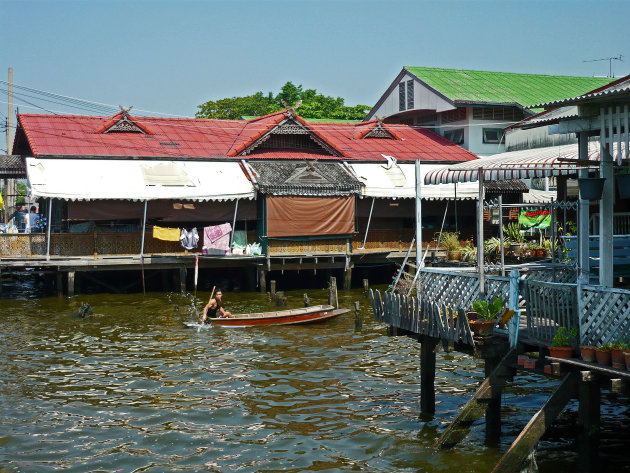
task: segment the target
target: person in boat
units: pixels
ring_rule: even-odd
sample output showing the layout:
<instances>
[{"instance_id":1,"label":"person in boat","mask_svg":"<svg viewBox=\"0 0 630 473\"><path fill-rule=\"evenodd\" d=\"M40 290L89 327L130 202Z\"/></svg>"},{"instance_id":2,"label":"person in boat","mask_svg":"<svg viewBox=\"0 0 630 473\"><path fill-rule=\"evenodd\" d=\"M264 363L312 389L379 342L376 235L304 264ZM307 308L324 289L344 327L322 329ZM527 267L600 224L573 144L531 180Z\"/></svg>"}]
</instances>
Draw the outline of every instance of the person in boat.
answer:
<instances>
[{"instance_id":1,"label":"person in boat","mask_svg":"<svg viewBox=\"0 0 630 473\"><path fill-rule=\"evenodd\" d=\"M224 309L222 305L222 292L219 288L214 294L214 297L210 299L208 303L204 308L202 319L202 323L206 323L206 320L212 318L231 318L232 314Z\"/></svg>"}]
</instances>

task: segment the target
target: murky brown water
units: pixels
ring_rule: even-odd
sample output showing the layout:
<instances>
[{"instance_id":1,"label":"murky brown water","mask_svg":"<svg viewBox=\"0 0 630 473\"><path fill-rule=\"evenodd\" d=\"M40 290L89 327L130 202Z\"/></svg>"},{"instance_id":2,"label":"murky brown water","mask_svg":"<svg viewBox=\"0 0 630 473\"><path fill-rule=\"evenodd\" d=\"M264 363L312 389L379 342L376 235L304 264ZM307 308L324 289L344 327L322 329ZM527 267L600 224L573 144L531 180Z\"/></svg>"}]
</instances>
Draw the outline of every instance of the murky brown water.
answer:
<instances>
[{"instance_id":1,"label":"murky brown water","mask_svg":"<svg viewBox=\"0 0 630 473\"><path fill-rule=\"evenodd\" d=\"M195 320L209 294L201 293L195 302L190 295L169 294L80 296L70 299L20 297L0 300L0 472L132 472L199 471L232 472L311 471L428 472L488 472L555 383L539 377L519 376L504 397L504 440L497 448L483 446L483 422L474 425L471 434L454 450L438 452L431 445L482 379L481 365L466 355L438 353L437 416L431 419L419 419L419 345L410 339L385 337L385 327L373 322L368 302L360 291L341 291L340 304L349 307L359 299L363 329L356 331L353 313L325 323L311 326L232 329L210 328L198 332L183 328L183 321ZM575 471L574 416L569 412L538 449L538 466L548 472ZM255 293L226 293L225 303L234 312L271 310L266 296ZM96 313L83 320L72 315L83 301L89 303ZM627 426L628 412L608 401L604 406ZM300 307L304 290L287 292L289 307ZM313 304L326 302L325 290L308 291Z\"/></svg>"}]
</instances>

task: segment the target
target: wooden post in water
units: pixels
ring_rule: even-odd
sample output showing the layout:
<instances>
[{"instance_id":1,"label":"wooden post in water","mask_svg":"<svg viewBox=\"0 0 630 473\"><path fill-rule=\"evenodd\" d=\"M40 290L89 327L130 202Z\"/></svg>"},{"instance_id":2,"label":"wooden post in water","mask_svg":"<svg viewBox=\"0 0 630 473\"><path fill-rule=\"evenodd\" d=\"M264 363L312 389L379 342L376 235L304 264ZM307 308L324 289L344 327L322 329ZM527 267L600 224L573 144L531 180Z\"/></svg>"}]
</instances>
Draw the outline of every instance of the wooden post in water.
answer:
<instances>
[{"instance_id":1,"label":"wooden post in water","mask_svg":"<svg viewBox=\"0 0 630 473\"><path fill-rule=\"evenodd\" d=\"M56 273L56 284L57 296L62 298L63 294L63 284L62 273L58 270Z\"/></svg>"},{"instance_id":2,"label":"wooden post in water","mask_svg":"<svg viewBox=\"0 0 630 473\"><path fill-rule=\"evenodd\" d=\"M274 298L276 297L276 292L277 294L276 287L277 289L275 280L271 280L270 283L270 287L271 297Z\"/></svg>"},{"instance_id":3,"label":"wooden post in water","mask_svg":"<svg viewBox=\"0 0 630 473\"><path fill-rule=\"evenodd\" d=\"M362 327L362 321L360 315L360 306L359 301L355 301L354 305L355 311L355 329L359 331Z\"/></svg>"},{"instance_id":4,"label":"wooden post in water","mask_svg":"<svg viewBox=\"0 0 630 473\"><path fill-rule=\"evenodd\" d=\"M426 336L421 336L420 340L421 346L421 398L421 412L424 414L435 414L435 384L434 386L436 363L436 356L435 349L438 344L439 339Z\"/></svg>"},{"instance_id":5,"label":"wooden post in water","mask_svg":"<svg viewBox=\"0 0 630 473\"><path fill-rule=\"evenodd\" d=\"M363 279L362 282L364 294L365 298L369 296L369 280L367 279Z\"/></svg>"},{"instance_id":6,"label":"wooden post in water","mask_svg":"<svg viewBox=\"0 0 630 473\"><path fill-rule=\"evenodd\" d=\"M579 409L578 410L578 423L581 429L578 435L579 454L578 469L579 473L589 473L598 471L598 454L600 423L600 388L592 372L588 371L581 371L581 376L578 388Z\"/></svg>"},{"instance_id":7,"label":"wooden post in water","mask_svg":"<svg viewBox=\"0 0 630 473\"><path fill-rule=\"evenodd\" d=\"M309 302L309 298L307 293L304 293L304 307L309 307L310 303Z\"/></svg>"},{"instance_id":8,"label":"wooden post in water","mask_svg":"<svg viewBox=\"0 0 630 473\"><path fill-rule=\"evenodd\" d=\"M259 266L258 267L258 274L259 290L262 294L263 293L267 292L266 286L267 288L266 276L267 272L266 271L262 265L261 265Z\"/></svg>"},{"instance_id":9,"label":"wooden post in water","mask_svg":"<svg viewBox=\"0 0 630 473\"><path fill-rule=\"evenodd\" d=\"M328 305L332 305L336 308L338 308L338 301L337 288L336 277L332 276L330 278L330 283L328 299Z\"/></svg>"},{"instance_id":10,"label":"wooden post in water","mask_svg":"<svg viewBox=\"0 0 630 473\"><path fill-rule=\"evenodd\" d=\"M75 294L75 289L74 285L75 279L75 272L70 270L67 274L67 293L68 297L73 297Z\"/></svg>"},{"instance_id":11,"label":"wooden post in water","mask_svg":"<svg viewBox=\"0 0 630 473\"><path fill-rule=\"evenodd\" d=\"M351 288L352 271L352 267L350 265L345 269L344 274L344 280L343 289L346 290L350 290Z\"/></svg>"}]
</instances>

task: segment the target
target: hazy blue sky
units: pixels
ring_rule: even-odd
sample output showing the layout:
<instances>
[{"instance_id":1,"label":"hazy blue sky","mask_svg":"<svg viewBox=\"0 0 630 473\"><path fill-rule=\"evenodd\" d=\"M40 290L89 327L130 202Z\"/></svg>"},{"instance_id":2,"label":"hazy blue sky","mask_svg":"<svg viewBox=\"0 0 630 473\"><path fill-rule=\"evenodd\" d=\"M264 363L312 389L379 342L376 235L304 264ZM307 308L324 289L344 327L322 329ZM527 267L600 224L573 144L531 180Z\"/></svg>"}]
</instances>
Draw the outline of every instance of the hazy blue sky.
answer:
<instances>
[{"instance_id":1,"label":"hazy blue sky","mask_svg":"<svg viewBox=\"0 0 630 473\"><path fill-rule=\"evenodd\" d=\"M0 1L0 79L6 80L8 66L13 66L15 83L108 104L134 105L138 109L188 116L194 115L197 105L207 100L276 90L288 80L333 96L343 96L349 105L374 103L404 65L572 75L607 75L609 62L582 62L587 59L629 54L625 62L614 62L615 76L630 73L630 34L627 22L630 15L630 1L428 1L279 1L275 0L239 1L71 1ZM31 98L27 100L56 111L79 113L87 112ZM0 91L0 119L7 115L6 93ZM19 99L15 99L22 112L35 112Z\"/></svg>"}]
</instances>

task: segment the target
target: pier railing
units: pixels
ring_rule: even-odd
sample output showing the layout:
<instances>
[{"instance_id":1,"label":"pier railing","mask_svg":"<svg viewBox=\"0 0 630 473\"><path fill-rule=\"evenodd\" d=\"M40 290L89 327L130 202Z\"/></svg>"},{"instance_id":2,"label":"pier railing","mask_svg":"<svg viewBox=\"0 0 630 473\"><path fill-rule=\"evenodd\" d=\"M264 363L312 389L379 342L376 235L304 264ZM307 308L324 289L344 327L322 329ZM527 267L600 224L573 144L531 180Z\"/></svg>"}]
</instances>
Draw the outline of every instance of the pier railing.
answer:
<instances>
[{"instance_id":1,"label":"pier railing","mask_svg":"<svg viewBox=\"0 0 630 473\"><path fill-rule=\"evenodd\" d=\"M527 308L526 315L528 340L544 346L550 344L559 327L564 327L570 330L579 326L577 307L577 284L559 283L529 279L525 283L525 291L524 296Z\"/></svg>"},{"instance_id":2,"label":"pier railing","mask_svg":"<svg viewBox=\"0 0 630 473\"><path fill-rule=\"evenodd\" d=\"M621 289L584 285L580 291L580 318L581 344L596 346L611 341L627 339L630 335L630 291Z\"/></svg>"}]
</instances>

